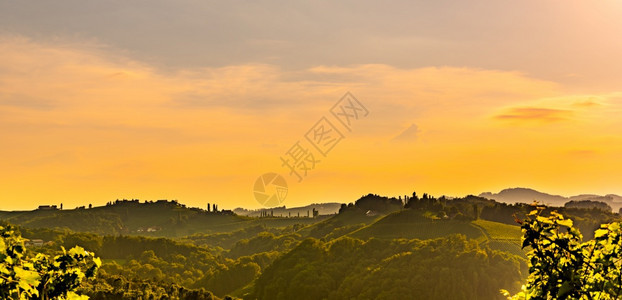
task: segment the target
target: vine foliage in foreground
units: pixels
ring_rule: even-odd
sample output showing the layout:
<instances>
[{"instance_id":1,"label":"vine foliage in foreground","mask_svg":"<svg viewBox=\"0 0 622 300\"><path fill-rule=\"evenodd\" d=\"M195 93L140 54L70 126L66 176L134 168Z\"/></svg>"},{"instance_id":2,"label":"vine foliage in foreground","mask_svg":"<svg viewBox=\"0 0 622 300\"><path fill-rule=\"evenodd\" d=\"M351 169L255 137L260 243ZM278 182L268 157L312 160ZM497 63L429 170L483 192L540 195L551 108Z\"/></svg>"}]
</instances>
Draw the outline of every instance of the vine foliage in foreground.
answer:
<instances>
[{"instance_id":1,"label":"vine foliage in foreground","mask_svg":"<svg viewBox=\"0 0 622 300\"><path fill-rule=\"evenodd\" d=\"M502 290L503 294L512 300L525 299L622 299L622 277L621 273L622 251L622 228L619 222L602 225L595 231L595 239L582 243L582 236L578 229L574 228L572 220L564 218L561 214L552 211L549 217L540 215L544 208L540 207L531 212L525 220L521 222L523 235L522 240L522 247L531 249L527 254L529 261L529 276L526 283L518 294L511 296L507 291Z\"/></svg>"},{"instance_id":2,"label":"vine foliage in foreground","mask_svg":"<svg viewBox=\"0 0 622 300\"><path fill-rule=\"evenodd\" d=\"M27 256L27 250L24 246L24 239L10 226L0 226L0 299L65 299L69 300L80 299L88 299L88 297L76 294L75 291L85 279L94 277L101 264L101 260L80 247L75 247L68 251L62 248L62 254L52 258L42 253L35 256Z\"/></svg>"}]
</instances>

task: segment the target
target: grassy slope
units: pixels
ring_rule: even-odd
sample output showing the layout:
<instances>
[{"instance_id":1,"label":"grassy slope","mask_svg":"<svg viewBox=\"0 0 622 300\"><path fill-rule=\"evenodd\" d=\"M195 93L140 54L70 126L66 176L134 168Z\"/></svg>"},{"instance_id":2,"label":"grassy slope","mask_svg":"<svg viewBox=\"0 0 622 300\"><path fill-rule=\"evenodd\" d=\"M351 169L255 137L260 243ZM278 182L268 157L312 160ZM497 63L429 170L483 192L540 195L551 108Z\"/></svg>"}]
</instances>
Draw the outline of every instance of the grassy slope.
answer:
<instances>
[{"instance_id":1,"label":"grassy slope","mask_svg":"<svg viewBox=\"0 0 622 300\"><path fill-rule=\"evenodd\" d=\"M332 239L346 234L359 228L372 223L382 217L380 216L368 216L363 212L356 209L352 209L333 216L322 221L308 226L296 232L305 237L324 238Z\"/></svg>"},{"instance_id":2,"label":"grassy slope","mask_svg":"<svg viewBox=\"0 0 622 300\"><path fill-rule=\"evenodd\" d=\"M425 217L421 212L413 210L402 210L388 215L381 219L350 234L351 237L366 239L372 237L386 239L402 238L413 239L427 239L454 234L462 234L472 239L483 239L484 235L481 229L466 221L446 220L436 220Z\"/></svg>"},{"instance_id":3,"label":"grassy slope","mask_svg":"<svg viewBox=\"0 0 622 300\"><path fill-rule=\"evenodd\" d=\"M491 221L483 220L482 219L471 222L475 225L481 228L488 238L488 243L491 248L523 256L525 252L521 248L521 239L522 233L520 227Z\"/></svg>"},{"instance_id":4,"label":"grassy slope","mask_svg":"<svg viewBox=\"0 0 622 300\"><path fill-rule=\"evenodd\" d=\"M388 215L381 218L372 223L352 231L347 235L355 238L366 239L372 238L391 239L399 238L414 239L428 239L445 236L453 234L461 234L471 239L475 239L481 243L487 243L491 248L507 252L518 255L524 256L524 252L520 247L521 232L520 227L486 220L467 221L445 220L433 219L425 216L425 213L413 210L402 210Z\"/></svg>"},{"instance_id":5,"label":"grassy slope","mask_svg":"<svg viewBox=\"0 0 622 300\"><path fill-rule=\"evenodd\" d=\"M488 236L492 239L498 240L519 241L522 235L520 227L486 220L480 219L472 222L473 224L478 226L487 232Z\"/></svg>"}]
</instances>

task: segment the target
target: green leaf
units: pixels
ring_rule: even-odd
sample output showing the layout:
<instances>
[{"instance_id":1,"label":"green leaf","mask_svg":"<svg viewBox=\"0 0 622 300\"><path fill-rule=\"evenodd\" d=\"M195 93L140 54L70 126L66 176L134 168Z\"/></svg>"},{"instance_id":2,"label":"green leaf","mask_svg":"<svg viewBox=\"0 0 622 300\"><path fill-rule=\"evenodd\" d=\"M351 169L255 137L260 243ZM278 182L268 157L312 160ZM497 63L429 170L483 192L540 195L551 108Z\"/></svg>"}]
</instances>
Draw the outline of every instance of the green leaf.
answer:
<instances>
[{"instance_id":1,"label":"green leaf","mask_svg":"<svg viewBox=\"0 0 622 300\"><path fill-rule=\"evenodd\" d=\"M89 298L88 296L84 295L79 295L74 292L68 292L67 295L66 299L69 300L88 300Z\"/></svg>"},{"instance_id":2,"label":"green leaf","mask_svg":"<svg viewBox=\"0 0 622 300\"><path fill-rule=\"evenodd\" d=\"M563 216L555 211L552 211L551 214L552 217L559 219L563 219Z\"/></svg>"},{"instance_id":3,"label":"green leaf","mask_svg":"<svg viewBox=\"0 0 622 300\"><path fill-rule=\"evenodd\" d=\"M569 219L563 219L558 221L558 224L562 226L571 227L573 226L573 221Z\"/></svg>"},{"instance_id":4,"label":"green leaf","mask_svg":"<svg viewBox=\"0 0 622 300\"><path fill-rule=\"evenodd\" d=\"M595 233L594 237L597 238L603 237L603 236L607 235L609 231L606 229L597 229L595 232Z\"/></svg>"},{"instance_id":5,"label":"green leaf","mask_svg":"<svg viewBox=\"0 0 622 300\"><path fill-rule=\"evenodd\" d=\"M87 255L86 251L82 247L78 246L71 248L68 254L71 256L78 256Z\"/></svg>"},{"instance_id":6,"label":"green leaf","mask_svg":"<svg viewBox=\"0 0 622 300\"><path fill-rule=\"evenodd\" d=\"M99 257L95 257L94 259L93 257L93 261L98 268L102 266L101 265L102 263L100 258Z\"/></svg>"},{"instance_id":7,"label":"green leaf","mask_svg":"<svg viewBox=\"0 0 622 300\"><path fill-rule=\"evenodd\" d=\"M536 219L538 222L546 224L553 224L553 223L550 218L545 217L541 216L538 216Z\"/></svg>"},{"instance_id":8,"label":"green leaf","mask_svg":"<svg viewBox=\"0 0 622 300\"><path fill-rule=\"evenodd\" d=\"M35 271L25 270L20 267L15 267L14 270L16 278L20 279L20 285L22 281L23 282L31 286L37 286L39 283L40 279L40 275Z\"/></svg>"}]
</instances>

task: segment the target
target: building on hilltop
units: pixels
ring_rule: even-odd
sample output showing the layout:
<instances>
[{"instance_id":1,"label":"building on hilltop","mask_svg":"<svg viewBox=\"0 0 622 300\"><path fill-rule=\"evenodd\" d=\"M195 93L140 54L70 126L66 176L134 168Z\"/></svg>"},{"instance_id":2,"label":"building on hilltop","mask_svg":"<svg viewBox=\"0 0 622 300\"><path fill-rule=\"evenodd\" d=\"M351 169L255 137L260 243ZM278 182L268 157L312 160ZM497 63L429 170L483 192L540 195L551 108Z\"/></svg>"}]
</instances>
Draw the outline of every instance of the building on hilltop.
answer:
<instances>
[{"instance_id":1,"label":"building on hilltop","mask_svg":"<svg viewBox=\"0 0 622 300\"><path fill-rule=\"evenodd\" d=\"M40 205L38 208L38 210L58 210L58 209L57 205Z\"/></svg>"},{"instance_id":2,"label":"building on hilltop","mask_svg":"<svg viewBox=\"0 0 622 300\"><path fill-rule=\"evenodd\" d=\"M24 245L27 247L41 247L44 245L44 241L41 239L32 239L24 242Z\"/></svg>"},{"instance_id":3,"label":"building on hilltop","mask_svg":"<svg viewBox=\"0 0 622 300\"><path fill-rule=\"evenodd\" d=\"M237 215L231 210L221 210L220 213L224 215Z\"/></svg>"}]
</instances>

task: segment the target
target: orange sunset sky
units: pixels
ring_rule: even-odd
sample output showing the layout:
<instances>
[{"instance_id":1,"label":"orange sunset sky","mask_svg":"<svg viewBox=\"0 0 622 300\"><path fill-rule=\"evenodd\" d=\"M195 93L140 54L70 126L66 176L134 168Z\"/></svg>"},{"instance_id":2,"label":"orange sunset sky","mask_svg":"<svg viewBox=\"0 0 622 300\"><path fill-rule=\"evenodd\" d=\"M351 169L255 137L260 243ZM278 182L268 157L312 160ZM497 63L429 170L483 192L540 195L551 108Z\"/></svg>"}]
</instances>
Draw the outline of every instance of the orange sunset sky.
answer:
<instances>
[{"instance_id":1,"label":"orange sunset sky","mask_svg":"<svg viewBox=\"0 0 622 300\"><path fill-rule=\"evenodd\" d=\"M101 205L118 198L175 199L190 206L204 207L208 201L225 209L262 207L253 197L253 182L264 172L282 173L289 186L286 207L322 202L351 202L367 192L391 196L426 192L436 195L460 196L520 186L568 196L583 193L622 193L622 1L342 1L293 2L289 1L216 1L88 2L63 0L51 2L0 1L0 210L33 209L42 204L64 204L65 209L90 204ZM279 160L321 117L331 118L330 109L349 90L370 112L353 123L351 132L340 127L345 138L320 160L300 183Z\"/></svg>"}]
</instances>

